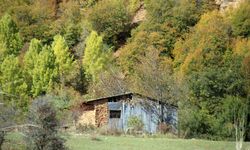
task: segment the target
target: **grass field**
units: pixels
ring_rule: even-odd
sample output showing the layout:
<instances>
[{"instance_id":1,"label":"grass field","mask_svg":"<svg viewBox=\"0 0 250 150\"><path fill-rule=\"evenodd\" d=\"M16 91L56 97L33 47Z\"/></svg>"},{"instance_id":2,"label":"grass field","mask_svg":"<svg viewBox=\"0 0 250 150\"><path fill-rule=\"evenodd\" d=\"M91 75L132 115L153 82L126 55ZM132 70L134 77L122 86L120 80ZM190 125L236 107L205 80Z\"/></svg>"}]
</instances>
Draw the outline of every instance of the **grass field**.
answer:
<instances>
[{"instance_id":1,"label":"grass field","mask_svg":"<svg viewBox=\"0 0 250 150\"><path fill-rule=\"evenodd\" d=\"M75 135L71 137L70 137L67 142L68 147L73 150L235 150L235 143L233 142L216 142L214 141L196 140L171 139L165 138L145 138L127 137L123 137L101 136L97 138L100 140L91 140L91 138L83 135ZM245 146L245 150L250 150L250 143L245 143L244 148Z\"/></svg>"},{"instance_id":2,"label":"grass field","mask_svg":"<svg viewBox=\"0 0 250 150\"><path fill-rule=\"evenodd\" d=\"M67 143L66 143L69 150L235 150L235 142L223 142L213 141L199 140L189 139L191 140L177 139L161 138L157 137L157 138L148 137L144 138L140 137L124 136L114 137L116 136L96 136L96 140L91 140L93 136L83 135L68 135L64 137L66 137ZM19 134L12 134L8 136L7 141L11 141L4 144L3 150L22 150L26 148L23 145L22 136ZM244 150L250 150L250 143L244 143Z\"/></svg>"}]
</instances>

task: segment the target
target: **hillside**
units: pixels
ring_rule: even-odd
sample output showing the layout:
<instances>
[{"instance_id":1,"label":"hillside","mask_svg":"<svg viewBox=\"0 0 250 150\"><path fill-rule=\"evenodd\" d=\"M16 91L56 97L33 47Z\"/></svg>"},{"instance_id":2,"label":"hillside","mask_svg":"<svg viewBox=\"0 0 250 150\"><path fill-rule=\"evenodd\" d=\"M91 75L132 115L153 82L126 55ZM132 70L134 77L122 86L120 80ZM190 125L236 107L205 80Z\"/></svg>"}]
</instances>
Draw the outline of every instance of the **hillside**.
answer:
<instances>
[{"instance_id":1,"label":"hillside","mask_svg":"<svg viewBox=\"0 0 250 150\"><path fill-rule=\"evenodd\" d=\"M0 133L6 133L2 129L12 125L26 124L34 106L40 106L46 102L39 103L39 100L48 100L55 109L50 115L59 120L57 125L75 125L82 112L81 107L82 102L95 98L111 96L129 92L135 92L168 104L178 106L178 136L184 138L197 138L215 140L232 140L241 135L236 135L236 131L244 132L239 139L250 140L250 24L250 2L246 0L156 0L116 0L0 0L0 108L0 116Z\"/></svg>"}]
</instances>

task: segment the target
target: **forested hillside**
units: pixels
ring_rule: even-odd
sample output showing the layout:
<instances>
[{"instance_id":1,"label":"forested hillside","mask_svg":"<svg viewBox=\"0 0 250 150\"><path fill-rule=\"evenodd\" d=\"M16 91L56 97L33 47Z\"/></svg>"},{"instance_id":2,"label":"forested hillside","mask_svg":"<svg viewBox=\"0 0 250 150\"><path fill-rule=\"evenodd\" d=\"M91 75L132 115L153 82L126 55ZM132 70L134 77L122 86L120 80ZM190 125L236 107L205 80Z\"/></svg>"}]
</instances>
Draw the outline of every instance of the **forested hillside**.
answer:
<instances>
[{"instance_id":1,"label":"forested hillside","mask_svg":"<svg viewBox=\"0 0 250 150\"><path fill-rule=\"evenodd\" d=\"M173 104L178 105L179 111L179 136L190 138L195 137L213 139L233 139L235 135L235 123L243 121L246 126L246 138L250 139L250 42L250 2L246 0L233 9L229 8L222 12L216 0L102 0L0 0L0 102L9 105L13 105L21 112L19 116L25 116L32 101L40 96L47 95L55 97L55 103L59 110L68 110L76 104L90 98L113 95L128 92L135 92Z\"/></svg>"}]
</instances>

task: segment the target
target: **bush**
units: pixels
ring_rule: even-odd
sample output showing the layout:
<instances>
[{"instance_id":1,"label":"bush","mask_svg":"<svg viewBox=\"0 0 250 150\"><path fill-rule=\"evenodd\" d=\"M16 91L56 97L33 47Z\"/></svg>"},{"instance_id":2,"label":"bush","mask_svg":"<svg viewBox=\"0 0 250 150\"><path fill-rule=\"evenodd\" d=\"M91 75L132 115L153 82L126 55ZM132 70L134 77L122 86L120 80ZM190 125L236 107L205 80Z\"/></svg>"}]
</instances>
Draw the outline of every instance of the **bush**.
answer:
<instances>
[{"instance_id":1,"label":"bush","mask_svg":"<svg viewBox=\"0 0 250 150\"><path fill-rule=\"evenodd\" d=\"M27 142L31 149L36 150L44 150L42 149L51 150L59 150L57 149L63 150L67 148L64 145L65 140L59 136L58 135L57 128L58 130L59 123L56 117L56 111L48 101L46 97L36 99L31 106L28 120L29 124L33 124L30 126L26 132L27 136Z\"/></svg>"},{"instance_id":2,"label":"bush","mask_svg":"<svg viewBox=\"0 0 250 150\"><path fill-rule=\"evenodd\" d=\"M142 131L144 126L144 125L141 119L137 116L131 116L128 120L128 127L133 131L131 132Z\"/></svg>"},{"instance_id":3,"label":"bush","mask_svg":"<svg viewBox=\"0 0 250 150\"><path fill-rule=\"evenodd\" d=\"M7 133L11 128L8 127L14 126L17 122L18 121L17 118L18 118L20 122L22 118L22 113L19 112L21 111L17 111L16 107L15 107L2 103L1 98L0 101L0 150L2 150L1 149L3 145L6 141L6 137ZM1 90L0 92L1 94ZM7 129L8 128L10 129Z\"/></svg>"},{"instance_id":4,"label":"bush","mask_svg":"<svg viewBox=\"0 0 250 150\"><path fill-rule=\"evenodd\" d=\"M84 125L80 124L76 126L76 130L81 133L88 133L94 131L96 129L94 125L88 124L82 124Z\"/></svg>"},{"instance_id":5,"label":"bush","mask_svg":"<svg viewBox=\"0 0 250 150\"><path fill-rule=\"evenodd\" d=\"M0 131L0 150L4 142L5 138L5 132L4 131Z\"/></svg>"},{"instance_id":6,"label":"bush","mask_svg":"<svg viewBox=\"0 0 250 150\"><path fill-rule=\"evenodd\" d=\"M158 126L158 131L163 134L165 134L171 132L172 127L171 126L171 125L164 123L160 123Z\"/></svg>"}]
</instances>

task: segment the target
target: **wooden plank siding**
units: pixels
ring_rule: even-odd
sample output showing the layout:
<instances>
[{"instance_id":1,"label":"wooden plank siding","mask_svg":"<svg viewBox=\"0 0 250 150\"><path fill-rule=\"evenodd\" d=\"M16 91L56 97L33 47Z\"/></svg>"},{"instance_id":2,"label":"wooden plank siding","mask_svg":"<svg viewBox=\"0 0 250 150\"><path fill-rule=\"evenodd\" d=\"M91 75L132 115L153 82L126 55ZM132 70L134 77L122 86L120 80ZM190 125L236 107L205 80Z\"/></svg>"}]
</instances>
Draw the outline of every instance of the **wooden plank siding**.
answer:
<instances>
[{"instance_id":1,"label":"wooden plank siding","mask_svg":"<svg viewBox=\"0 0 250 150\"><path fill-rule=\"evenodd\" d=\"M160 121L161 112L160 109L160 105L158 102L146 100L135 95L134 95L131 101L126 99L118 102L109 102L108 107L109 105L109 111L112 110L121 110L121 116L119 119L115 118L109 118L109 122L108 127L111 128L119 129L125 132L129 129L128 125L128 121L131 116L135 116L139 117L142 121L144 125L144 131L150 133L155 133L157 132L157 128ZM176 108L172 107L173 106L164 105L164 111L163 109L164 117L164 122L165 122L169 124L177 131L177 112Z\"/></svg>"},{"instance_id":2,"label":"wooden plank siding","mask_svg":"<svg viewBox=\"0 0 250 150\"><path fill-rule=\"evenodd\" d=\"M135 116L139 117L142 121L144 125L144 132L151 133L156 133L161 119L161 106L160 102L149 98L141 96L137 94L127 94L123 95L119 95L117 96L104 98L87 102L88 105L93 105L94 110L85 110L88 111L95 111L87 113L83 111L83 117L89 118L90 115L95 119L90 119L89 123L90 122L94 123L95 127L100 127L106 125L110 129L120 130L124 132L127 132L129 128L128 125L128 121L130 117ZM177 107L163 103L163 121L168 124L172 126L173 130L177 132L177 126L178 118Z\"/></svg>"}]
</instances>

